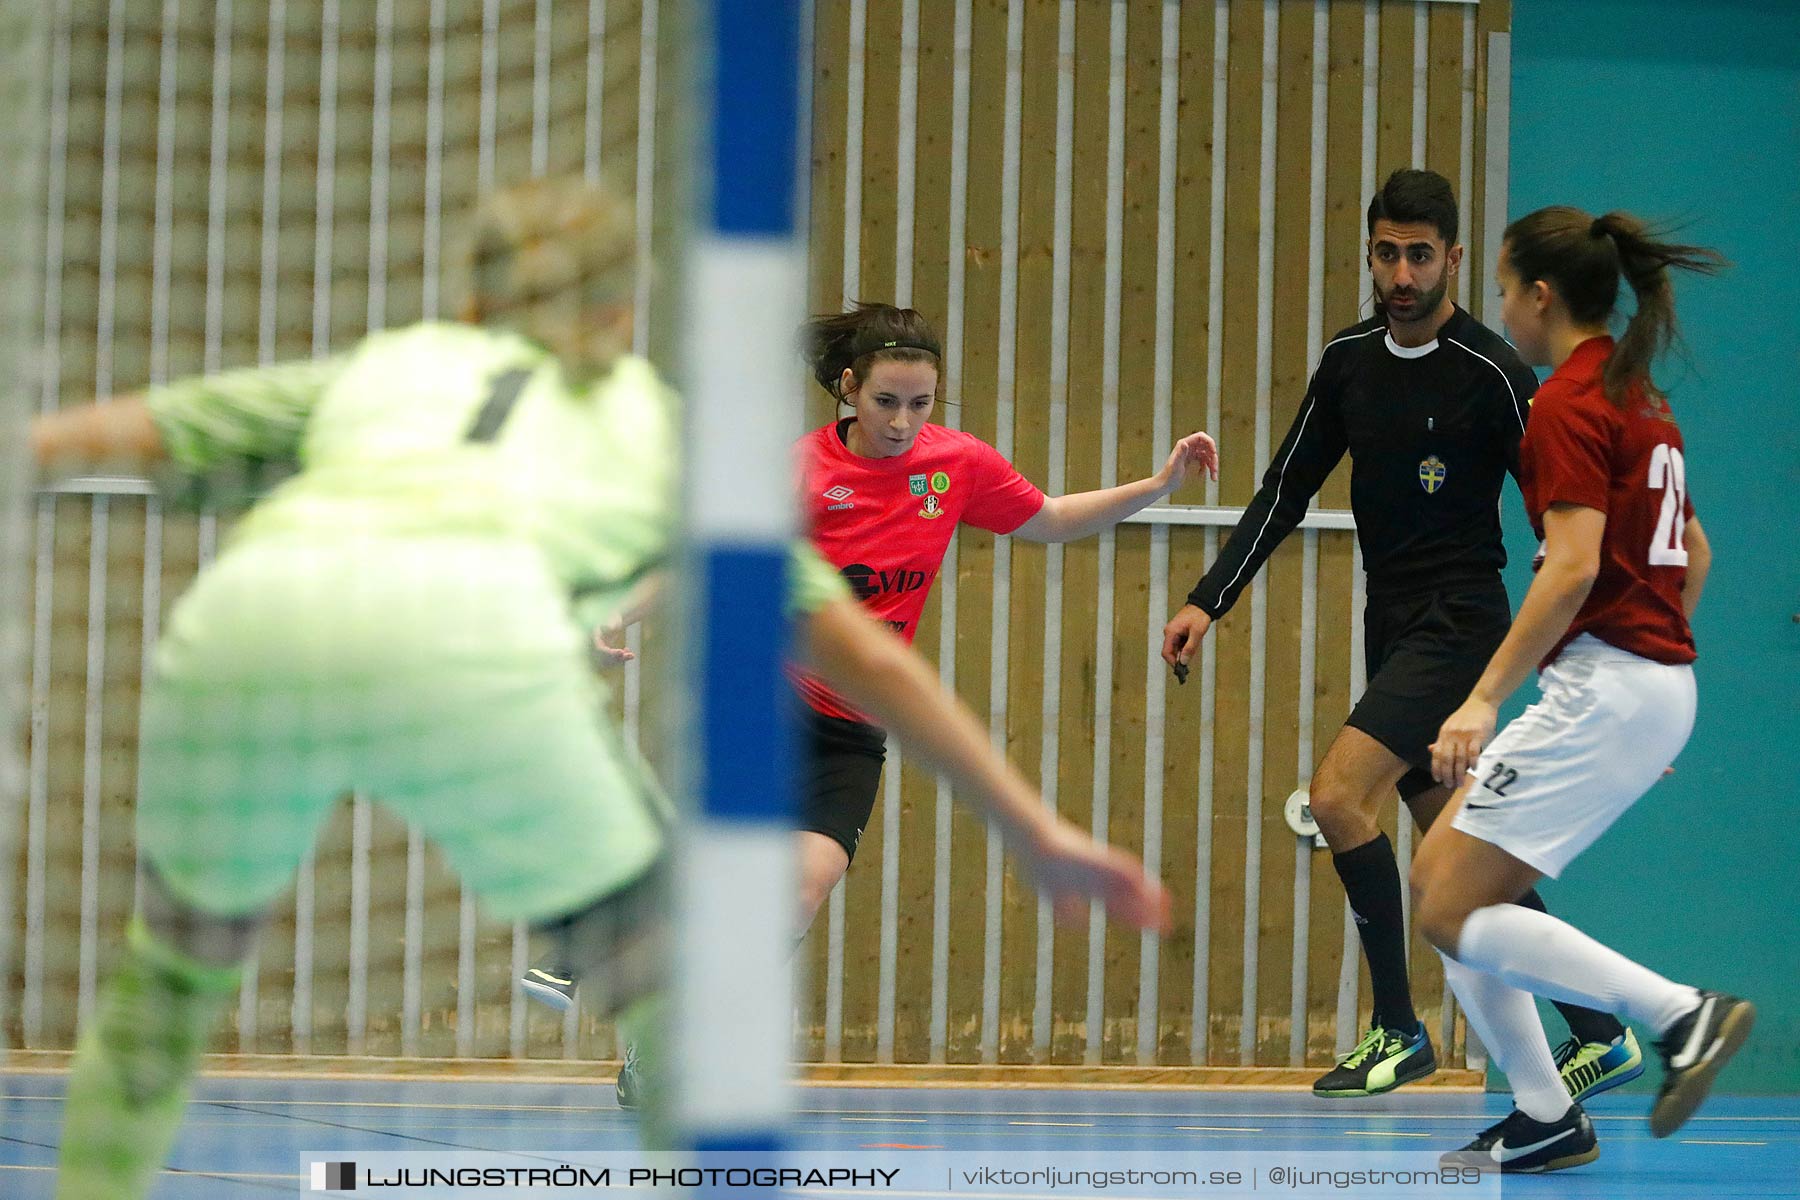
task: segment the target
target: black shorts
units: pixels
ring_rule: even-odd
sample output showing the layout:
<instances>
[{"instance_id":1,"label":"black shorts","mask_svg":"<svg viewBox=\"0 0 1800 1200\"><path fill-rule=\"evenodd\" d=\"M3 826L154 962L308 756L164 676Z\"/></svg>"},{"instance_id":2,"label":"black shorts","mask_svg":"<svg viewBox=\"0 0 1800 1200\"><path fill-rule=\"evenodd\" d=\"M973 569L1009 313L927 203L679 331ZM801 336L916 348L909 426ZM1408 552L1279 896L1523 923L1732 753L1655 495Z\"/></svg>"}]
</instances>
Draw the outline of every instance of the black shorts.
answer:
<instances>
[{"instance_id":1,"label":"black shorts","mask_svg":"<svg viewBox=\"0 0 1800 1200\"><path fill-rule=\"evenodd\" d=\"M1511 611L1503 583L1496 577L1490 582L1462 584L1439 591L1368 600L1364 615L1367 689L1345 722L1377 740L1412 767L1398 783L1399 794L1407 800L1436 785L1430 773L1430 750L1444 720L1466 700L1510 627Z\"/></svg>"},{"instance_id":2,"label":"black shorts","mask_svg":"<svg viewBox=\"0 0 1800 1200\"><path fill-rule=\"evenodd\" d=\"M885 758L885 732L866 723L823 715L802 702L799 706L802 737L801 780L798 829L818 833L839 843L852 861L875 803Z\"/></svg>"}]
</instances>

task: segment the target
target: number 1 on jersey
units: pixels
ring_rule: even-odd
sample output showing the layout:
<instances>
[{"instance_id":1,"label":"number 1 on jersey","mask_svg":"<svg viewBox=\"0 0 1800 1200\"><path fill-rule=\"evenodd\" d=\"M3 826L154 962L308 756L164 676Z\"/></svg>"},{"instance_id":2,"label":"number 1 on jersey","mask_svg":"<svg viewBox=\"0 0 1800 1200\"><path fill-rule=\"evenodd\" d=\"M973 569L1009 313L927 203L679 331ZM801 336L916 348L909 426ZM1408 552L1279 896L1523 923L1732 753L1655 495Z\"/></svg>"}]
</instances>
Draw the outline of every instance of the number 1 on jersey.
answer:
<instances>
[{"instance_id":1,"label":"number 1 on jersey","mask_svg":"<svg viewBox=\"0 0 1800 1200\"><path fill-rule=\"evenodd\" d=\"M1648 559L1650 565L1687 566L1688 555L1684 545L1685 521L1685 475L1683 455L1679 449L1664 443L1656 446L1651 456L1648 475L1648 487L1663 489L1663 500Z\"/></svg>"},{"instance_id":2,"label":"number 1 on jersey","mask_svg":"<svg viewBox=\"0 0 1800 1200\"><path fill-rule=\"evenodd\" d=\"M465 440L480 443L492 443L497 439L500 431L534 372L530 368L516 367L501 372L491 381L489 393L465 434Z\"/></svg>"}]
</instances>

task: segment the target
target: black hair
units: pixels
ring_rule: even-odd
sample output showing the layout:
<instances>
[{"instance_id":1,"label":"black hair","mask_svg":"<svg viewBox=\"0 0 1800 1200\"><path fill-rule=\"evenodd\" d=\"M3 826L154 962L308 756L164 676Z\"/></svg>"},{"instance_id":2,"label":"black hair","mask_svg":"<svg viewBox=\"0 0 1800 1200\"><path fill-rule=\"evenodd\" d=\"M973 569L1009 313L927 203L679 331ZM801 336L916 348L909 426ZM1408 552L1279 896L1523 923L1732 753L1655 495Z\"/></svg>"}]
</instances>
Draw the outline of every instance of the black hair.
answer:
<instances>
[{"instance_id":1,"label":"black hair","mask_svg":"<svg viewBox=\"0 0 1800 1200\"><path fill-rule=\"evenodd\" d=\"M1384 220L1396 223L1425 223L1432 226L1448 247L1456 244L1458 229L1458 207L1449 180L1435 171L1403 167L1393 172L1371 199L1367 211L1367 232L1372 238L1377 221Z\"/></svg>"}]
</instances>

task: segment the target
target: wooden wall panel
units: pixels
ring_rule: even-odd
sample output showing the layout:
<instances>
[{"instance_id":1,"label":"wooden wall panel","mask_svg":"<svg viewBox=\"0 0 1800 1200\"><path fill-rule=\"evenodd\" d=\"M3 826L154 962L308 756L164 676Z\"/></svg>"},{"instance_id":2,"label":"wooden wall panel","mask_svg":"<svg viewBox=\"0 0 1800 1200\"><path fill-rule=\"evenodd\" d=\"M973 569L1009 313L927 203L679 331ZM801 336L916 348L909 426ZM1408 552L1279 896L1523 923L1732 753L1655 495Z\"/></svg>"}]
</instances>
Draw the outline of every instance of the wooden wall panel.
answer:
<instances>
[{"instance_id":1,"label":"wooden wall panel","mask_svg":"<svg viewBox=\"0 0 1800 1200\"><path fill-rule=\"evenodd\" d=\"M1175 333L1172 364L1172 424L1175 437L1206 428L1210 273L1213 268L1210 240L1214 215L1211 204L1213 91L1214 4L1182 5L1179 41L1177 157L1174 304ZM1165 799L1165 840L1160 872L1173 893L1174 930L1161 946L1159 1041L1163 1062L1205 1062L1205 1046L1192 1047L1196 864L1199 839L1211 833L1198 828L1197 803L1201 731L1199 659L1186 685L1166 686L1164 791ZM1167 615L1177 611L1205 567L1204 536L1196 526L1171 529ZM1206 485L1198 481L1178 499L1205 498ZM1160 649L1160 628L1150 632Z\"/></svg>"},{"instance_id":2,"label":"wooden wall panel","mask_svg":"<svg viewBox=\"0 0 1800 1200\"><path fill-rule=\"evenodd\" d=\"M845 294L845 246L850 76L852 72L849 4L817 5L812 36L813 61L808 215L809 312L820 313L841 310L857 298ZM827 973L826 919L823 910L796 955L802 986L798 996L796 1053L807 1058L822 1056L824 1041L824 985ZM839 408L801 367L795 385L804 396L805 428L810 429L833 419ZM858 846L864 869L880 848L874 840ZM858 155L863 128L859 122L856 133ZM861 216L857 213L852 229L861 230ZM879 839L879 821L871 832Z\"/></svg>"},{"instance_id":3,"label":"wooden wall panel","mask_svg":"<svg viewBox=\"0 0 1800 1200\"><path fill-rule=\"evenodd\" d=\"M1029 5L1024 12L1018 234L1019 255L1014 438L1014 464L1030 479L1045 487L1050 471L1052 317L1056 264L1054 255L1058 144L1058 57L1062 15L1056 5ZM1043 666L1047 638L1046 547L1015 538L1011 553L1012 590L1008 714L1004 741L1009 757L1031 776L1039 774L1043 744ZM993 1033L998 1062L1031 1062L1036 989L1038 914L1034 891L1008 869L1005 882L998 1027Z\"/></svg>"},{"instance_id":4,"label":"wooden wall panel","mask_svg":"<svg viewBox=\"0 0 1800 1200\"><path fill-rule=\"evenodd\" d=\"M1230 450L1221 467L1220 503L1242 506L1253 496L1264 465L1255 460L1258 236L1266 215L1260 212L1261 72L1264 6L1249 0L1233 0L1230 9L1227 109L1223 392L1225 417L1215 436ZM1237 1062L1242 1019L1245 912L1259 908L1259 897L1247 894L1251 879L1246 871L1249 809L1246 793L1251 734L1249 699L1253 590L1268 585L1261 579L1243 592L1236 609L1209 634L1218 645L1213 875L1212 1038L1214 1061Z\"/></svg>"},{"instance_id":5,"label":"wooden wall panel","mask_svg":"<svg viewBox=\"0 0 1800 1200\"><path fill-rule=\"evenodd\" d=\"M964 395L977 409L965 407L966 427L1011 456L1015 435L1019 210L1016 194L1021 121L1016 78L1023 70L1023 10L1011 4L976 2L974 18L974 51L971 57L971 162L969 200L969 288L964 322L970 366ZM959 805L951 811L952 843L949 936L944 962L945 1054L948 1062L971 1063L981 1060L987 987L989 888L1005 888L989 871L994 836L977 814ZM971 694L982 696L992 739L1005 746L1012 542L965 526L959 534L958 667Z\"/></svg>"},{"instance_id":6,"label":"wooden wall panel","mask_svg":"<svg viewBox=\"0 0 1800 1200\"><path fill-rule=\"evenodd\" d=\"M953 261L967 269L967 238L952 245L953 146L958 136L952 102L957 72L957 0L922 0L920 18L920 88L918 199L915 226L915 306L934 319L942 334L949 339ZM895 1059L921 1063L929 1058L932 987L934 851L936 793L925 774L913 767L905 772L898 880ZM948 589L940 584L920 623L917 644L934 659L941 639ZM947 396L943 420L961 417L968 407L960 394Z\"/></svg>"},{"instance_id":7,"label":"wooden wall panel","mask_svg":"<svg viewBox=\"0 0 1800 1200\"><path fill-rule=\"evenodd\" d=\"M959 354L942 419L1002 442L1028 477L1076 492L1150 473L1175 437L1206 424L1209 369L1222 379L1220 504L1245 504L1300 404L1316 347L1363 306L1363 19L1376 17L1375 177L1422 157L1461 186L1469 292L1480 297L1487 33L1508 27L1507 0L1485 0L1473 14L1476 60L1465 61L1465 10L1428 5L1423 74L1415 71L1420 9L1408 0L1374 4L1192 0L1179 6L1173 259L1158 261L1164 0L918 0L916 111L903 111L898 87L908 5L864 0L862 45L850 45L855 0L813 4L808 293L814 311L895 296L903 281ZM452 0L436 34L425 6L397 6L385 175L378 152L374 11L343 6L330 91L319 8L287 5L273 231L264 229L269 10L235 5L217 270L209 274L213 13L182 5L174 64L176 186L160 242L155 182L162 17L153 7L130 14L116 160L106 158L106 4L72 6L70 124L60 367L66 396L172 373L348 345L372 319L395 324L455 303L454 275L426 280L424 266L454 254L456 222L486 180L578 166L638 190L644 68L657 70L648 183L657 274L647 291L648 349L672 358L679 142L671 99L684 29L682 0L551 5L549 87L537 88L539 0L502 0L492 32L478 0ZM1176 930L1156 948L1155 1063L1214 1063L1287 1064L1297 855L1279 803L1308 777L1295 717L1310 705L1316 762L1352 704L1353 534L1319 534L1315 630L1303 629L1302 537L1292 537L1265 569L1261 648L1253 634L1251 592L1212 635L1217 674L1212 771L1202 782L1200 675L1162 697L1162 871L1175 894ZM1142 846L1153 707L1143 688L1161 628L1205 566L1207 535L1196 525L1169 528L1166 605L1148 595L1159 535L1132 524L1115 533L1109 563L1097 538L1063 547L1061 605L1046 602L1052 551L964 530L953 570L920 626L919 649L933 657L951 621L955 689L984 716L1005 702L997 737L1030 775L1051 739L1059 810L1083 825L1094 819L1097 748L1112 841ZM898 1062L1139 1063L1139 939L1108 929L1091 979L1088 929L1041 925L1035 897L1010 871L1003 877L998 975L990 974L986 829L968 812L949 818L948 926L936 926L937 783L910 762L901 771L891 1057ZM371 876L366 1054L594 1056L612 1051L610 1029L521 1009L514 991L511 927L480 922L470 1043L458 1039L459 889L434 852L425 855L420 1028L402 1027L404 873ZM129 821L147 524L141 500L107 503L99 790L104 823L97 966L108 966L128 902ZM91 501L56 503L49 724L51 943L78 942ZM881 859L888 850L879 805L842 898L842 953L833 969L824 914L798 955L807 976L796 1023L801 1057L884 1058ZM310 1050L350 1050L350 825L337 816L318 851ZM1327 853L1307 853L1305 1063L1324 1066L1335 1045L1344 902ZM239 1050L293 1049L295 917L285 910L263 944ZM1113 22L1125 29L1118 308L1107 310ZM201 559L203 534L191 514L161 516L163 610ZM1159 271L1173 270L1172 428L1154 421ZM434 45L444 50L439 230L426 191L428 74ZM1074 23L1068 195L1057 195L1059 33ZM1265 12L1275 16L1274 203L1262 204ZM1322 318L1309 325L1310 183L1324 174ZM1205 1044L1192 1046L1195 906L1207 895ZM1327 21L1325 155L1313 159L1313 30ZM1435 1033L1441 981L1434 956L1415 946L1415 997ZM1228 22L1223 143L1213 144L1214 31ZM1058 357L1067 355L1066 447L1053 462L1051 412ZM1050 944L1048 1050L1036 1051L1037 960ZM1247 903L1257 952L1252 1029L1241 1028ZM378 817L371 852L378 865L406 858L404 830ZM1223 273L1220 361L1209 362L1209 280ZM493 36L495 121L482 140L483 44ZM44 989L64 998L79 990L74 964L54 954ZM830 419L834 405L794 371L809 426ZM958 69L969 90L965 159L953 161ZM38 1045L67 1045L74 1024L63 1004L39 1031ZM1007 108L1010 22L1022 32L1017 109ZM662 687L650 671L619 687L653 712ZM1009 130L1018 139L1018 206L1003 204ZM1067 343L1053 344L1059 268L1069 283ZM909 130L914 176L910 229L899 178ZM1057 202L1072 210L1067 263L1056 261ZM1320 493L1321 508L1347 505L1347 466ZM848 125L852 53L860 55L861 113ZM1251 728L1252 664L1264 677L1262 720ZM333 173L326 226L315 180L322 161ZM971 14L968 58L957 62L957 12ZM1298 664L1310 646L1317 682L1301 696ZM1045 656L1059 663L1061 683L1045 707ZM1268 341L1258 342L1258 301L1274 298ZM841 1021L827 1023L827 987L841 986ZM1245 895L1253 822L1259 887ZM1474 76L1474 126L1465 137L1465 81ZM590 69L590 13L607 23ZM1226 181L1222 211L1211 205L1214 166ZM1118 440L1103 458L1108 395ZM331 277L322 307L312 285L321 264ZM1204 826L1195 816L1204 781L1213 801ZM1215 218L1224 223L1221 261L1209 249ZM1273 236L1273 268L1258 262L1263 234ZM995 622L998 569L1010 598ZM1211 870L1194 874L1205 838Z\"/></svg>"},{"instance_id":8,"label":"wooden wall panel","mask_svg":"<svg viewBox=\"0 0 1800 1200\"><path fill-rule=\"evenodd\" d=\"M899 273L897 240L899 127L903 118L896 84L902 32L902 5L877 3L867 6L863 69L864 73L861 178L860 261L856 273L858 288L846 300L894 298ZM847 877L843 899L845 928L841 958L842 987L841 1048L834 1057L857 1061L874 1059L879 956L880 872L866 867ZM829 912L822 908L814 927L829 943ZM865 864L878 863L879 848L872 846ZM833 1032L826 1026L827 1058ZM819 977L829 985L829 974ZM829 1004L823 1012L829 1022Z\"/></svg>"},{"instance_id":9,"label":"wooden wall panel","mask_svg":"<svg viewBox=\"0 0 1800 1200\"><path fill-rule=\"evenodd\" d=\"M1363 19L1374 12L1378 48L1372 146L1377 180L1412 159L1417 132L1427 164L1462 182L1463 14L1461 9L1408 3L1275 5L1274 204L1261 206L1264 5L1253 0L1180 6L1173 437L1205 423L1211 169L1218 153L1226 176L1221 440L1226 460L1220 503L1245 503L1302 399L1318 345L1360 315L1363 294ZM1254 643L1250 593L1215 634L1218 660L1210 829L1209 1051L1190 1049L1197 747L1201 731L1197 690L1168 690L1163 718L1163 868L1187 926L1158 948L1155 1040L1161 1061L1237 1062L1243 989L1247 822L1258 822L1255 1009L1250 1062L1283 1064L1290 1039L1296 862L1308 873L1304 1062L1319 1066L1331 1059L1343 938L1343 896L1326 851L1298 854L1279 804L1309 777L1293 714L1311 705L1313 762L1324 753L1352 702L1352 534L1319 534L1314 632L1302 629L1303 539L1297 535L1275 555L1262 578L1267 604L1260 653ZM1145 668L1161 634L1145 593L1153 542L1146 528L1126 526L1115 535L1109 628L1096 627L1104 550L1096 539L1063 548L1061 611L1044 606L1049 553L1026 543L997 548L986 535L964 532L957 564L955 685L980 710L990 709L992 570L1004 561L1009 577L1004 745L1027 769L1046 744L1033 687L1046 646L1063 665L1056 713L1056 803L1072 820L1092 820L1096 745L1105 746L1109 835L1123 846L1141 845L1144 827ZM1123 481L1154 469L1167 449L1153 428L1161 6L1144 0L1074 6L1069 365L1065 491L1100 486L1106 364L1107 175L1113 19L1126 21L1124 154L1114 474ZM1013 459L1039 483L1050 474L1048 414L1038 400L1051 385L1057 34L1064 7L1052 0L1015 0L1023 26L1017 277L1003 280L1004 62L1008 4L976 0L974 7L960 424L985 437L1001 436L980 405L1001 379L1000 327L1013 320ZM983 834L961 813L955 824L947 1013L950 1060L970 1062L985 1036L1003 1062L1027 1059L1039 939L1053 941L1051 1062L1136 1060L1138 941L1108 930L1101 962L1102 1028L1087 1027L1089 936L1081 926L1040 931L1032 899L1007 877L996 1031L983 1028ZM928 867L932 790L909 769L902 924L929 920L930 886L911 877ZM933 35L948 42L954 3L927 4L922 25L921 156L949 102L952 63L930 84ZM1204 563L1201 530L1177 527L1170 532L1168 610L1176 609ZM1320 328L1307 323L1312 237L1308 191L1315 172L1325 180ZM1218 11L1229 21L1225 144L1211 146L1213 28ZM1314 20L1326 22L1325 158L1312 161ZM1419 1005L1434 1014L1441 981L1428 954L1417 955ZM1266 458L1256 459L1259 353L1267 355ZM916 247L920 306L929 309L934 250L922 234ZM815 280L839 236L814 214ZM1267 287L1276 299L1268 344L1258 347L1257 299ZM1262 724L1248 727L1253 657L1264 677ZM817 28L839 37L849 4L820 4ZM1321 490L1322 508L1348 504L1347 466ZM917 979L899 1009L929 1002L929 964L914 963ZM1273 274L1259 271L1258 246L1266 222L1275 245ZM1102 655L1110 655L1112 687L1104 702L1093 691ZM1297 694L1301 654L1313 655L1313 695ZM948 220L929 207L921 169L919 229ZM1260 795L1245 796L1253 746L1261 769ZM878 75L871 64L867 120L876 121ZM853 912L879 903L852 883ZM1017 286L1015 311L997 311L1007 285ZM1414 131L1414 102L1421 86L1426 122ZM819 133L815 161L828 162L834 147ZM863 230L880 230L882 213L870 208ZM930 653L938 628L928 624L919 642ZM1388 807L1383 824L1397 837L1396 810ZM814 131L838 118L820 110Z\"/></svg>"},{"instance_id":10,"label":"wooden wall panel","mask_svg":"<svg viewBox=\"0 0 1800 1200\"><path fill-rule=\"evenodd\" d=\"M1256 1061L1285 1063L1292 1004L1292 948L1295 926L1296 841L1283 816L1282 805L1300 781L1297 767L1299 678L1302 643L1311 634L1302 627L1302 545L1305 533L1295 532L1265 570L1268 601L1262 791L1252 802L1262 822L1262 889ZM1286 433L1286 419L1296 396L1303 396L1310 371L1304 298L1309 295L1313 13L1304 7L1281 10L1278 39L1274 220L1274 275L1262 285L1273 290L1273 329L1270 349L1269 444L1271 455Z\"/></svg>"},{"instance_id":11,"label":"wooden wall panel","mask_svg":"<svg viewBox=\"0 0 1800 1200\"><path fill-rule=\"evenodd\" d=\"M153 379L348 346L369 327L451 311L457 296L453 261L463 213L485 183L589 166L634 191L646 13L641 0L577 6L503 0L490 31L480 0L452 0L436 30L428 6L395 6L392 28L378 29L376 6L343 6L330 32L318 6L288 5L278 27L269 5L234 4L228 21L210 5L127 7L120 30L108 30L108 5L87 0L68 7L68 198L49 218L61 227L59 377L64 398L136 388ZM49 625L53 646L45 766L49 782L47 944L44 1019L28 1044L66 1047L73 1035L79 942L90 579L105 570L99 709L100 887L95 896L99 973L108 970L132 899L131 811L147 574L163 619L217 531L193 513L125 498L56 501ZM459 889L434 852L426 853L422 942L414 947L422 991L419 1027L403 1028L407 840L400 825L379 815L372 826L367 925L349 909L353 865L347 809L333 818L317 850L309 1038L294 1031L296 922L291 899L282 903L262 944L240 1010L255 1028L233 1026L223 1043L233 1050L456 1054ZM610 1053L610 1037L589 1019L565 1045L562 1021L525 1010L516 990L511 926L483 921L478 930L472 1053L499 1056ZM589 165L589 13L606 17L598 158ZM366 1029L351 1028L352 943L367 938ZM649 344L668 350L673 271L655 287ZM434 49L443 63L440 155L433 155L430 75ZM671 132L650 164L666 174L675 163L669 102L652 96L654 118ZM483 50L491 36L493 124L482 130ZM657 66L665 82L682 30L664 22ZM117 46L119 91L107 96L108 53ZM670 201L655 220L659 238L673 237ZM382 53L393 56L385 93L375 64ZM106 552L91 549L97 528L107 532Z\"/></svg>"}]
</instances>

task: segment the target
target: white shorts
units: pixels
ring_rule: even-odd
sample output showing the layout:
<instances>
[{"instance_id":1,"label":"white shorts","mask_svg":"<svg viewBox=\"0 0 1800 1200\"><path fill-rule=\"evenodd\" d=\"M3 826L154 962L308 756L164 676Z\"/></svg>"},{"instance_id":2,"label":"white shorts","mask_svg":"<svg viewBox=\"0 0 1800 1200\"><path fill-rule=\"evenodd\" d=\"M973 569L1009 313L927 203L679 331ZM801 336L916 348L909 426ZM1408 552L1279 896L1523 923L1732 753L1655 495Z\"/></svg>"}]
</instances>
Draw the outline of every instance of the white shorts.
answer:
<instances>
[{"instance_id":1,"label":"white shorts","mask_svg":"<svg viewBox=\"0 0 1800 1200\"><path fill-rule=\"evenodd\" d=\"M1655 784L1685 745L1695 721L1696 691L1692 666L1660 663L1631 654L1584 633L1570 643L1540 677L1541 699L1500 731L1475 765L1453 827L1498 847L1553 879Z\"/></svg>"}]
</instances>

